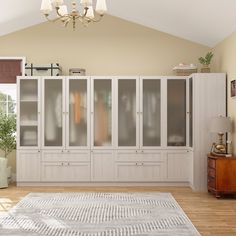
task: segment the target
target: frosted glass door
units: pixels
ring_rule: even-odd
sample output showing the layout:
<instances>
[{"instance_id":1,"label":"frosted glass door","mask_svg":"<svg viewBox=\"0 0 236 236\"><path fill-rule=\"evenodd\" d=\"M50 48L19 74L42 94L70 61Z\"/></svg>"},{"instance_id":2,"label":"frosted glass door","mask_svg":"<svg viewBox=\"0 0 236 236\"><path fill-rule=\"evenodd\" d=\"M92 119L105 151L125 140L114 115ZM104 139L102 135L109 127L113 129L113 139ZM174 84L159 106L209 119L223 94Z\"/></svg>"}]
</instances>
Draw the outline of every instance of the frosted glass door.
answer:
<instances>
[{"instance_id":1,"label":"frosted glass door","mask_svg":"<svg viewBox=\"0 0 236 236\"><path fill-rule=\"evenodd\" d=\"M44 90L44 146L49 147L59 147L63 145L63 104L62 91L63 83L62 79L45 79Z\"/></svg>"},{"instance_id":2,"label":"frosted glass door","mask_svg":"<svg viewBox=\"0 0 236 236\"><path fill-rule=\"evenodd\" d=\"M160 128L161 120L161 101L160 80L156 79L143 79L142 94L143 99L142 104L142 136L143 146L160 146L161 138L161 126Z\"/></svg>"},{"instance_id":3,"label":"frosted glass door","mask_svg":"<svg viewBox=\"0 0 236 236\"><path fill-rule=\"evenodd\" d=\"M118 146L121 147L136 147L137 145L136 139L137 131L137 111L136 90L136 79L119 79L118 82Z\"/></svg>"},{"instance_id":4,"label":"frosted glass door","mask_svg":"<svg viewBox=\"0 0 236 236\"><path fill-rule=\"evenodd\" d=\"M85 79L70 79L69 82L69 118L68 116L69 122L69 146L72 147L85 147L89 144L87 144L88 128L88 111L87 90L87 80Z\"/></svg>"},{"instance_id":5,"label":"frosted glass door","mask_svg":"<svg viewBox=\"0 0 236 236\"><path fill-rule=\"evenodd\" d=\"M38 85L38 80L36 79L20 79L20 98L19 102L20 120L19 124L20 126L20 146L23 147L37 147L38 145L38 136L39 118L38 114L39 106Z\"/></svg>"},{"instance_id":6,"label":"frosted glass door","mask_svg":"<svg viewBox=\"0 0 236 236\"><path fill-rule=\"evenodd\" d=\"M168 146L186 146L186 80L180 79L169 79L167 83L167 136L167 140Z\"/></svg>"},{"instance_id":7,"label":"frosted glass door","mask_svg":"<svg viewBox=\"0 0 236 236\"><path fill-rule=\"evenodd\" d=\"M94 147L107 146L109 146L108 147L112 145L112 80L108 79L94 79L94 95L93 93L94 101L93 107L94 109L94 138L93 136L94 144L93 142Z\"/></svg>"}]
</instances>

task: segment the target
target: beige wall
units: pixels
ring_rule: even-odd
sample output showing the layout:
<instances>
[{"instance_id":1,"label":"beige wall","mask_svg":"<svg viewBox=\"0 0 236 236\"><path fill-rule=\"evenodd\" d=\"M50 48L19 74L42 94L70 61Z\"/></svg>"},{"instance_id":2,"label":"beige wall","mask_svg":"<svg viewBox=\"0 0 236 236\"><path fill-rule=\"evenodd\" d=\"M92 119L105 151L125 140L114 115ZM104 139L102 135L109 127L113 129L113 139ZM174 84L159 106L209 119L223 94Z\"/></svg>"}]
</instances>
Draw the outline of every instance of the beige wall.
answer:
<instances>
[{"instance_id":1,"label":"beige wall","mask_svg":"<svg viewBox=\"0 0 236 236\"><path fill-rule=\"evenodd\" d=\"M234 154L236 154L236 136L235 132L236 116L236 98L231 98L230 93L230 83L231 81L236 79L236 32L230 36L220 43L213 49L214 57L214 62L213 67L214 71L219 72L225 72L227 73L228 83L228 95L227 99L228 115L229 116L233 119L234 129L233 134L232 132L233 150Z\"/></svg>"},{"instance_id":2,"label":"beige wall","mask_svg":"<svg viewBox=\"0 0 236 236\"><path fill-rule=\"evenodd\" d=\"M69 68L77 67L86 69L88 75L151 75L172 74L172 70L173 66L181 62L190 63L196 63L199 56L204 55L208 48L198 44L162 33L157 31L110 16L106 16L102 22L93 24L86 28L79 25L75 32L70 28L65 28L58 24L48 22L13 33L6 36L0 37L0 52L1 56L26 56L28 62L32 62L38 64L42 64L54 62L60 63L64 70L64 74L68 74Z\"/></svg>"},{"instance_id":3,"label":"beige wall","mask_svg":"<svg viewBox=\"0 0 236 236\"><path fill-rule=\"evenodd\" d=\"M198 58L206 53L210 48L185 40L151 29L110 16L106 16L102 22L91 25L87 28L79 27L73 32L71 28L64 28L58 24L46 22L8 35L0 37L0 56L26 56L27 62L38 64L43 64L57 62L62 66L64 74L68 74L69 68L85 68L88 75L168 75L173 74L172 68L179 63L198 63Z\"/></svg>"}]
</instances>

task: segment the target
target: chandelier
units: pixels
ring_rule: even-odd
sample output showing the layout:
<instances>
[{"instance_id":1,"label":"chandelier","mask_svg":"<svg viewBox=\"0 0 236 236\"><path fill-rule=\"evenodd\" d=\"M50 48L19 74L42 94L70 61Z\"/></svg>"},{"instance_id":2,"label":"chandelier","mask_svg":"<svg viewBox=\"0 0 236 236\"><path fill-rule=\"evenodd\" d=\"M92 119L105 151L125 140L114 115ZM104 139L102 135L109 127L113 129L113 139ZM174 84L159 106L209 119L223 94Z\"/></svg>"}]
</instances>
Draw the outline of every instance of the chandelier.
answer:
<instances>
[{"instance_id":1,"label":"chandelier","mask_svg":"<svg viewBox=\"0 0 236 236\"><path fill-rule=\"evenodd\" d=\"M63 0L42 0L41 7L41 11L44 15L48 21L52 21L53 22L61 20L60 21L64 24L62 25L66 26L70 23L72 23L73 29L74 31L76 26L76 22L78 21L83 24L81 25L87 26L89 23L94 22L99 22L102 18L105 12L107 11L106 0L97 0L95 10L93 7L93 0L83 0L72 1L71 5L72 7L71 12L68 12L68 8L67 5L65 5ZM55 8L56 16L56 18L52 19L49 18L49 16L52 12L54 7Z\"/></svg>"}]
</instances>

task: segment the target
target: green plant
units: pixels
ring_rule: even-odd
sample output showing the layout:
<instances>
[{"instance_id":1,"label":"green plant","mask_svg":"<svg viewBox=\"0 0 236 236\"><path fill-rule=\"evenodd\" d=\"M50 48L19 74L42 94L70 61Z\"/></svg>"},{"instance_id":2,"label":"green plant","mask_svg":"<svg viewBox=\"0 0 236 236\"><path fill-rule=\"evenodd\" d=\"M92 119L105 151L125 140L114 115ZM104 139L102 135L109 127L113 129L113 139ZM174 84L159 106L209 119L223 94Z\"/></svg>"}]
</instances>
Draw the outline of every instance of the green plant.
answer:
<instances>
[{"instance_id":1,"label":"green plant","mask_svg":"<svg viewBox=\"0 0 236 236\"><path fill-rule=\"evenodd\" d=\"M12 152L15 148L16 150L16 119L15 115L8 116L5 114L0 113L0 149L4 151L4 155L6 159L8 155L8 154Z\"/></svg>"},{"instance_id":2,"label":"green plant","mask_svg":"<svg viewBox=\"0 0 236 236\"><path fill-rule=\"evenodd\" d=\"M199 58L199 62L203 65L209 65L210 64L212 59L214 55L212 52L208 52L205 57L206 58L201 57Z\"/></svg>"}]
</instances>

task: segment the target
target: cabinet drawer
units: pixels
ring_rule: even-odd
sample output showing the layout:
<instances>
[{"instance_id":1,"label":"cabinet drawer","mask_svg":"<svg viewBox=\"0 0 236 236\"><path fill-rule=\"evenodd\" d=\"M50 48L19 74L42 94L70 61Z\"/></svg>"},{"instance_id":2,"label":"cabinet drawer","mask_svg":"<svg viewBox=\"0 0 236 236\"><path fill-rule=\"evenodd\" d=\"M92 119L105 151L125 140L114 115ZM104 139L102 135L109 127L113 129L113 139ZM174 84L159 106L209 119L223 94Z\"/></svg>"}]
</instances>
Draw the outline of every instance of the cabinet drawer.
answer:
<instances>
[{"instance_id":1,"label":"cabinet drawer","mask_svg":"<svg viewBox=\"0 0 236 236\"><path fill-rule=\"evenodd\" d=\"M215 178L209 177L208 178L208 187L211 188L215 189L216 185L216 183Z\"/></svg>"},{"instance_id":2,"label":"cabinet drawer","mask_svg":"<svg viewBox=\"0 0 236 236\"><path fill-rule=\"evenodd\" d=\"M116 161L121 162L132 162L130 161L138 162L142 161L147 162L164 162L165 160L161 154L160 152L147 150L118 150L116 156Z\"/></svg>"},{"instance_id":3,"label":"cabinet drawer","mask_svg":"<svg viewBox=\"0 0 236 236\"><path fill-rule=\"evenodd\" d=\"M41 173L41 177L43 182L79 182L90 181L90 163L83 163L57 162L44 162L43 164L42 162Z\"/></svg>"},{"instance_id":4,"label":"cabinet drawer","mask_svg":"<svg viewBox=\"0 0 236 236\"><path fill-rule=\"evenodd\" d=\"M216 170L212 168L208 168L208 176L211 177L215 178L216 174Z\"/></svg>"},{"instance_id":5,"label":"cabinet drawer","mask_svg":"<svg viewBox=\"0 0 236 236\"><path fill-rule=\"evenodd\" d=\"M141 162L135 162L131 163L117 163L116 168L116 180L118 181L131 182L150 182L163 180L163 179L166 175L166 167L164 163L151 163L145 162L147 163Z\"/></svg>"},{"instance_id":6,"label":"cabinet drawer","mask_svg":"<svg viewBox=\"0 0 236 236\"><path fill-rule=\"evenodd\" d=\"M53 150L55 151L43 151L42 156L42 161L45 162L83 162L90 162L90 151L84 150L86 151L75 151L65 150L57 151Z\"/></svg>"},{"instance_id":7,"label":"cabinet drawer","mask_svg":"<svg viewBox=\"0 0 236 236\"><path fill-rule=\"evenodd\" d=\"M208 167L213 168L215 169L216 167L216 161L213 159L209 158L208 161Z\"/></svg>"}]
</instances>

